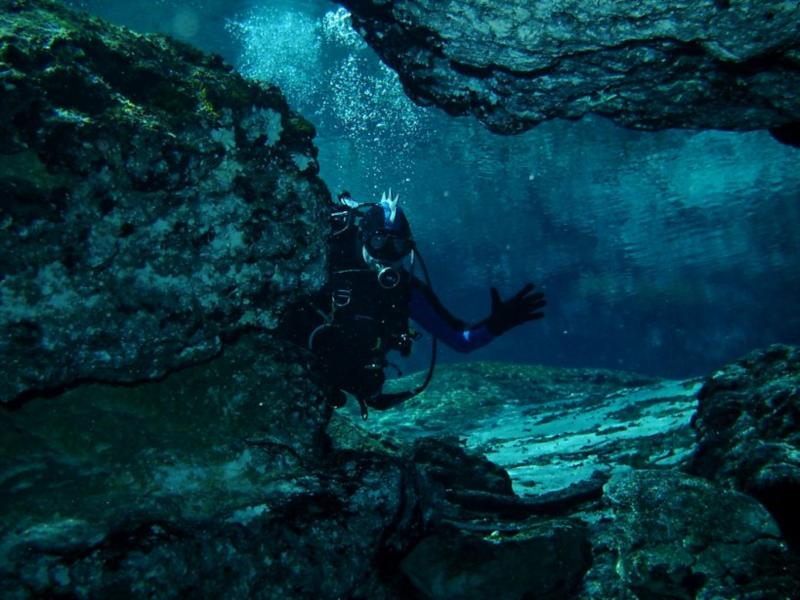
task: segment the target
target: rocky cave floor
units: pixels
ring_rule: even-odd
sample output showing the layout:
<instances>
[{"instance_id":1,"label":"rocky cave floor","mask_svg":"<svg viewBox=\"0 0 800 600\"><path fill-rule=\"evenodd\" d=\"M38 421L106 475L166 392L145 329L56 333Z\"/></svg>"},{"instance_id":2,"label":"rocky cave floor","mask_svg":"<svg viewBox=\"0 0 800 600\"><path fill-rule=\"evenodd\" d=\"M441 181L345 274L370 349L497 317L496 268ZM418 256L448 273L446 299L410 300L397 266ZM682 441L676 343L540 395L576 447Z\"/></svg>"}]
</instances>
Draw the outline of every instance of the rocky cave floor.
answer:
<instances>
[{"instance_id":1,"label":"rocky cave floor","mask_svg":"<svg viewBox=\"0 0 800 600\"><path fill-rule=\"evenodd\" d=\"M239 341L213 362L180 371L163 380L135 386L82 385L51 398L38 398L2 414L0 588L3 598L53 597L417 598L792 598L797 590L797 529L790 509L798 494L798 387L800 350L780 345L757 352L702 380L666 381L617 372L489 363L442 365L430 389L398 409L372 413L364 423L353 405L332 415L318 409L325 401L299 356L268 337L253 336Z\"/></svg>"},{"instance_id":2,"label":"rocky cave floor","mask_svg":"<svg viewBox=\"0 0 800 600\"><path fill-rule=\"evenodd\" d=\"M592 482L606 479L612 474L637 468L669 468L686 461L693 450L695 437L690 425L702 379L683 381L658 380L620 372L558 369L497 363L493 364L455 364L442 367L430 391L395 410L371 413L368 420L360 424L368 430L409 442L424 436L455 437L468 450L480 453L509 472L514 492L522 498L538 498L566 493L572 488L590 486ZM352 410L349 416L361 421Z\"/></svg>"},{"instance_id":3,"label":"rocky cave floor","mask_svg":"<svg viewBox=\"0 0 800 600\"><path fill-rule=\"evenodd\" d=\"M415 447L411 454L427 477L440 483L438 531L419 542L400 565L422 597L580 597L589 598L666 597L787 598L795 595L797 529L787 507L798 501L797 351L777 346L748 357L707 377L680 381L654 379L622 372L501 364L455 364L442 367L428 391L395 410L373 413L363 422L354 403L334 419L331 430L363 428L383 444ZM413 385L413 378L398 382L400 387ZM481 463L484 456L501 470Z\"/></svg>"}]
</instances>

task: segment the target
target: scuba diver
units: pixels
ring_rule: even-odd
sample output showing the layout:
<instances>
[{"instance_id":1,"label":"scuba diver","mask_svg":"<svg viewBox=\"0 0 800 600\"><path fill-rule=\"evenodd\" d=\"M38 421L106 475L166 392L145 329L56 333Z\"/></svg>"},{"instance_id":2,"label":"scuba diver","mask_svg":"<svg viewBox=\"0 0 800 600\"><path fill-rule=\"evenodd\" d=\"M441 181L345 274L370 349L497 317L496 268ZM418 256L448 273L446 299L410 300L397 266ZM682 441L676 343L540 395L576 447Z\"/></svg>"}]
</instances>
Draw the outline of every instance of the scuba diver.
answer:
<instances>
[{"instance_id":1,"label":"scuba diver","mask_svg":"<svg viewBox=\"0 0 800 600\"><path fill-rule=\"evenodd\" d=\"M433 292L426 267L413 239L407 218L390 191L377 203L358 204L346 191L341 193L330 217L328 281L321 291L289 312L281 328L288 331L294 340L304 344L318 357L326 379L334 390L331 406L340 407L346 403L345 391L357 398L363 419L367 418L369 409L386 410L422 392L431 380L436 358L436 341L440 340L457 351L468 352L484 346L513 327L544 317L541 309L546 305L543 292L533 293L534 285L528 284L508 300L502 301L496 288L491 288L491 313L485 320L469 326L449 313ZM410 354L413 342L421 336L409 327L410 319L433 336L430 367L422 384L415 389L394 393L383 393L388 352L397 350L403 357ZM417 262L421 267L424 281L413 274Z\"/></svg>"}]
</instances>

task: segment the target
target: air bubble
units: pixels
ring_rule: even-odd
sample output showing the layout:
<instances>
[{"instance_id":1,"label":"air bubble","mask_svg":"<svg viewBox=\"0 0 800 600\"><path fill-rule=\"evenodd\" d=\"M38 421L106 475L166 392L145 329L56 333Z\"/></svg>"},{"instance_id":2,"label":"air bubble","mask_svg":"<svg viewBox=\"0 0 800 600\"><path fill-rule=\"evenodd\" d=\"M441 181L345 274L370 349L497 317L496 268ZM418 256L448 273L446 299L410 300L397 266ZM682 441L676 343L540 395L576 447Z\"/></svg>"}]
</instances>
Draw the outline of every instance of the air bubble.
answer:
<instances>
[{"instance_id":1,"label":"air bubble","mask_svg":"<svg viewBox=\"0 0 800 600\"><path fill-rule=\"evenodd\" d=\"M352 27L350 13L342 8L330 11L320 17L284 9L267 8L252 11L230 22L227 28L242 46L237 68L246 76L279 85L293 107L315 123L318 133L318 144L331 149L338 154L346 151L340 147L346 141L348 155L331 157L335 166L351 161L353 151L366 176L380 180L392 177L398 169L408 171L413 163L413 153L431 129L424 125L428 115L426 110L415 105L405 95L397 74L382 63Z\"/></svg>"}]
</instances>

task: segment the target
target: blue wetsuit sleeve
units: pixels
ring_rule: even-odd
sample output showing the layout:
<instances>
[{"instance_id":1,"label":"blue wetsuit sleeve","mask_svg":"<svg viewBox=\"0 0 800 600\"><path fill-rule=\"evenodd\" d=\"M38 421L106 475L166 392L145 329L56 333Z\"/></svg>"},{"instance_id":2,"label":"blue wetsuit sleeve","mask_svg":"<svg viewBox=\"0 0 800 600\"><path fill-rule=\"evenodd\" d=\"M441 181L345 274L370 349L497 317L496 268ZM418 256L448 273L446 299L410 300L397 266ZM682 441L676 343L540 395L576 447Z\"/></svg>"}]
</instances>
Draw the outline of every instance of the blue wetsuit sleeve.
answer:
<instances>
[{"instance_id":1,"label":"blue wetsuit sleeve","mask_svg":"<svg viewBox=\"0 0 800 600\"><path fill-rule=\"evenodd\" d=\"M415 277L412 281L410 304L410 316L416 323L438 339L452 348L460 352L470 352L488 344L494 337L489 331L485 324L479 323L473 326L469 326L449 313L429 287Z\"/></svg>"}]
</instances>

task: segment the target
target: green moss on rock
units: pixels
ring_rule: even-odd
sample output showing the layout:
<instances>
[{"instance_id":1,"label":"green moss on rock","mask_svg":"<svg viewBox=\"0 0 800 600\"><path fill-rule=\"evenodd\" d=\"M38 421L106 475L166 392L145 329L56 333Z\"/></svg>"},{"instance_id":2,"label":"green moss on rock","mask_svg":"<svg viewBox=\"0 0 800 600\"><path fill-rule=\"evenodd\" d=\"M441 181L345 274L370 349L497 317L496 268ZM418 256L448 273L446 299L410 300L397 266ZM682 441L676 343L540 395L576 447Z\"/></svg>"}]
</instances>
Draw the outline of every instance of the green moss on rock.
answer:
<instances>
[{"instance_id":1,"label":"green moss on rock","mask_svg":"<svg viewBox=\"0 0 800 600\"><path fill-rule=\"evenodd\" d=\"M319 287L324 277L327 188L316 176L316 162L297 158L316 156L308 125L303 136L282 139L288 123L298 121L278 88L246 80L219 59L163 36L138 34L70 10L53 0L0 1L0 133L7 144L0 158L0 180L6 193L0 212L0 261L6 273L0 316L0 402L8 402L22 394L55 389L81 378L129 382L157 377L218 354L224 338L250 328L272 329L283 306ZM29 336L9 335L16 330L37 330L34 344Z\"/></svg>"}]
</instances>

